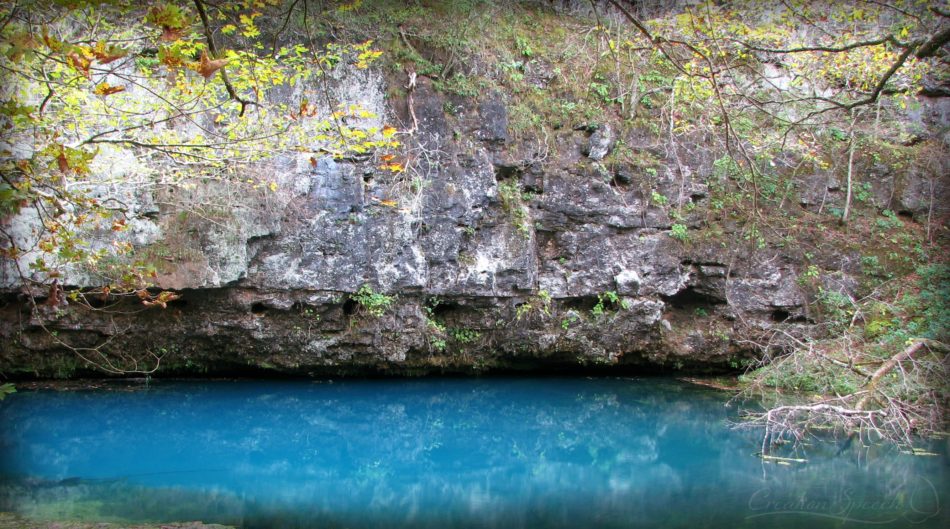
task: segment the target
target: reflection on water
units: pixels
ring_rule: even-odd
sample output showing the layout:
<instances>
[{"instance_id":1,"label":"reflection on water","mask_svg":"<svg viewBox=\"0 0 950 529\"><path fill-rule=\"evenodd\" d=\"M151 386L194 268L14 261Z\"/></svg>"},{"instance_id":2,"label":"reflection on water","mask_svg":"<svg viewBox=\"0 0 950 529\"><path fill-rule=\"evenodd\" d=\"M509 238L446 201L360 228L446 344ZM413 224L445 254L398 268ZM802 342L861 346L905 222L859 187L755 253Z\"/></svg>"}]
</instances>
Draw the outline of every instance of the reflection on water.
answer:
<instances>
[{"instance_id":1,"label":"reflection on water","mask_svg":"<svg viewBox=\"0 0 950 529\"><path fill-rule=\"evenodd\" d=\"M720 393L664 379L510 379L504 378L315 382L254 382L162 383L140 391L19 392L0 404L0 510L13 510L34 518L156 521L199 520L249 527L757 527L947 527L947 456L942 446L937 456L915 457L891 450L859 448L837 456L835 445L810 446L805 464L781 465L763 462L754 456L760 441L753 432L738 432L727 427L735 412Z\"/></svg>"}]
</instances>

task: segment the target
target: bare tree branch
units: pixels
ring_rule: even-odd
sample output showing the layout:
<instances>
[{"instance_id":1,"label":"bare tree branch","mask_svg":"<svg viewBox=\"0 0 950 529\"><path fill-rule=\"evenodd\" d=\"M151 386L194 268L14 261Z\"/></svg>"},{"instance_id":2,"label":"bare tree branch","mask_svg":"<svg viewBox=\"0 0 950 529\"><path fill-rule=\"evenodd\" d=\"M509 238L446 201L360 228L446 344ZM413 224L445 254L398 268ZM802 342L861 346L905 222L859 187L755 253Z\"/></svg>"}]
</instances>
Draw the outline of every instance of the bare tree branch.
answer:
<instances>
[{"instance_id":1,"label":"bare tree branch","mask_svg":"<svg viewBox=\"0 0 950 529\"><path fill-rule=\"evenodd\" d=\"M881 38L856 42L840 46L809 46L790 48L769 48L758 46L742 40L731 39L740 44L748 49L765 53L786 54L790 54L808 52L819 52L838 53L852 50L864 47L876 46L890 43L900 47L906 47L906 45L899 43L893 36L889 35Z\"/></svg>"},{"instance_id":2,"label":"bare tree branch","mask_svg":"<svg viewBox=\"0 0 950 529\"><path fill-rule=\"evenodd\" d=\"M193 0L202 23L208 47L213 60L219 58L219 54L214 41L213 32L210 26L209 20L203 4L203 0ZM259 103L242 98L235 89L228 78L226 70L223 67L219 70L227 92L231 98L240 103L241 107L238 116L243 116L248 105L257 105Z\"/></svg>"},{"instance_id":3,"label":"bare tree branch","mask_svg":"<svg viewBox=\"0 0 950 529\"><path fill-rule=\"evenodd\" d=\"M950 41L950 26L947 26L941 31L931 37L931 38L919 45L915 54L918 59L921 59L931 57L936 54L936 52Z\"/></svg>"}]
</instances>

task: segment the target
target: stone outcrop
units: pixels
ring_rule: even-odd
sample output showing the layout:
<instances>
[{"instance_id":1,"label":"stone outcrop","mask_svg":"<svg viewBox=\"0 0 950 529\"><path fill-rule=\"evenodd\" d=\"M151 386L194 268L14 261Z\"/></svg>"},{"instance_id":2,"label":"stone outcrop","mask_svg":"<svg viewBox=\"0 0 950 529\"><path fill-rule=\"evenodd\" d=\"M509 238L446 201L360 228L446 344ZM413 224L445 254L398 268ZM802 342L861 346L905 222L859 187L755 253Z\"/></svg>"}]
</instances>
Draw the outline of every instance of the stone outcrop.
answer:
<instances>
[{"instance_id":1,"label":"stone outcrop","mask_svg":"<svg viewBox=\"0 0 950 529\"><path fill-rule=\"evenodd\" d=\"M582 366L611 368L730 369L750 354L741 337L777 322L808 325L807 298L797 281L804 266L798 253L770 242L759 246L741 237L739 226L715 234L701 230L709 213L706 181L714 167L700 137L658 169L603 163L618 138L640 152L663 152L639 134L620 139L608 125L567 127L548 142L510 136L505 94L486 94L477 101L444 96L420 77L411 102L419 128L403 142L410 146L405 173L389 174L373 158L336 160L329 156L278 157L252 169L278 185L278 193L238 194L224 181L189 190L165 186L146 193L112 189L104 192L123 193L135 216L130 242L156 262L155 287L174 290L179 297L164 308L144 308L134 298L90 310L75 304L62 311L31 310L9 265L3 278L0 371L7 375L65 376L106 366L140 372L160 364L162 374L267 371L295 374L468 372L495 369L531 369ZM909 174L879 179L873 192L915 217L934 213L928 179ZM405 97L384 97L386 83L378 73L340 89L393 122L412 123ZM819 209L841 201L842 190L822 173L803 183L799 207ZM134 171L132 153L116 151L102 171ZM389 297L379 316L356 294L364 287ZM96 284L93 277L78 273L64 282L77 288ZM854 256L843 254L834 266L846 272ZM673 223L686 227L687 237L671 237ZM669 198L672 205L656 204L652 189Z\"/></svg>"}]
</instances>

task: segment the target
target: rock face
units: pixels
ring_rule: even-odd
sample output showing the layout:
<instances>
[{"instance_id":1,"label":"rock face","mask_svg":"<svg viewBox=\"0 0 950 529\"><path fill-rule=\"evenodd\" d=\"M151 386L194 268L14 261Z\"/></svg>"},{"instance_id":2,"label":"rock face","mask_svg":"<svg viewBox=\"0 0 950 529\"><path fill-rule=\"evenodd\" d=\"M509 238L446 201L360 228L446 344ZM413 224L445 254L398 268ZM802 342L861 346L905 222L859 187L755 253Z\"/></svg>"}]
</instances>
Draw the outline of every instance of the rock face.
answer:
<instances>
[{"instance_id":1,"label":"rock face","mask_svg":"<svg viewBox=\"0 0 950 529\"><path fill-rule=\"evenodd\" d=\"M568 128L551 140L556 147L542 153L536 138L514 139L508 133L508 107L502 94L487 94L478 101L451 101L421 77L412 97L418 128L406 142L412 146L405 173L389 174L372 159L335 160L328 156L273 159L253 169L278 185L278 193L234 196L225 182L189 191L170 188L125 198L137 212L133 244L158 262L155 284L180 296L164 309L142 307L135 298L92 309L74 304L65 310L31 310L8 266L3 281L1 373L63 377L87 370L118 372L217 373L263 370L292 374L471 372L492 369L530 369L581 366L655 368L728 369L750 354L738 338L779 321L807 325L806 298L797 281L803 265L796 253L770 244L760 248L740 237L740 228L714 235L700 234L708 194L704 183L713 170L712 156L703 150L701 137L660 170L629 166L607 167L602 163L617 138L607 125L591 131ZM350 89L351 95L395 122L412 123L405 98L385 99L385 83L378 77ZM908 182L892 199L918 215L927 209L917 184ZM827 175L816 175L817 190L802 199L803 207L818 203L831 192ZM649 153L658 149L633 134L624 143ZM651 196L652 187L679 208L679 217ZM90 277L79 274L66 280L70 287L95 284ZM232 206L209 214L201 205L225 201ZM674 223L686 228L687 238L670 236ZM181 214L191 204L196 214ZM178 210L155 204L176 203Z\"/></svg>"}]
</instances>

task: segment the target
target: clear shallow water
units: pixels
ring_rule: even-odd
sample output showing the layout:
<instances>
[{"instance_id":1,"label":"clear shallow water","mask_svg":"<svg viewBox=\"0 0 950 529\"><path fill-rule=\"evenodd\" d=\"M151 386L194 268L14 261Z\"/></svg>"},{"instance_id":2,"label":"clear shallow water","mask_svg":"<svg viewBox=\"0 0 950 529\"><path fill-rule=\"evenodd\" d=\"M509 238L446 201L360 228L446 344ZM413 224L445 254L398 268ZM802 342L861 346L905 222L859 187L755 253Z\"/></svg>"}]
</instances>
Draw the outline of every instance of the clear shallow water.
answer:
<instances>
[{"instance_id":1,"label":"clear shallow water","mask_svg":"<svg viewBox=\"0 0 950 529\"><path fill-rule=\"evenodd\" d=\"M20 391L0 404L0 510L13 510L31 518L154 521L200 520L248 527L753 527L950 527L946 448L942 442L932 447L939 455L922 458L884 449L855 449L837 455L837 445L817 444L808 448L806 464L779 465L756 458L760 437L728 428L736 410L724 406L728 397L718 392L666 379L487 378L305 382L182 382L153 384L148 390Z\"/></svg>"}]
</instances>

